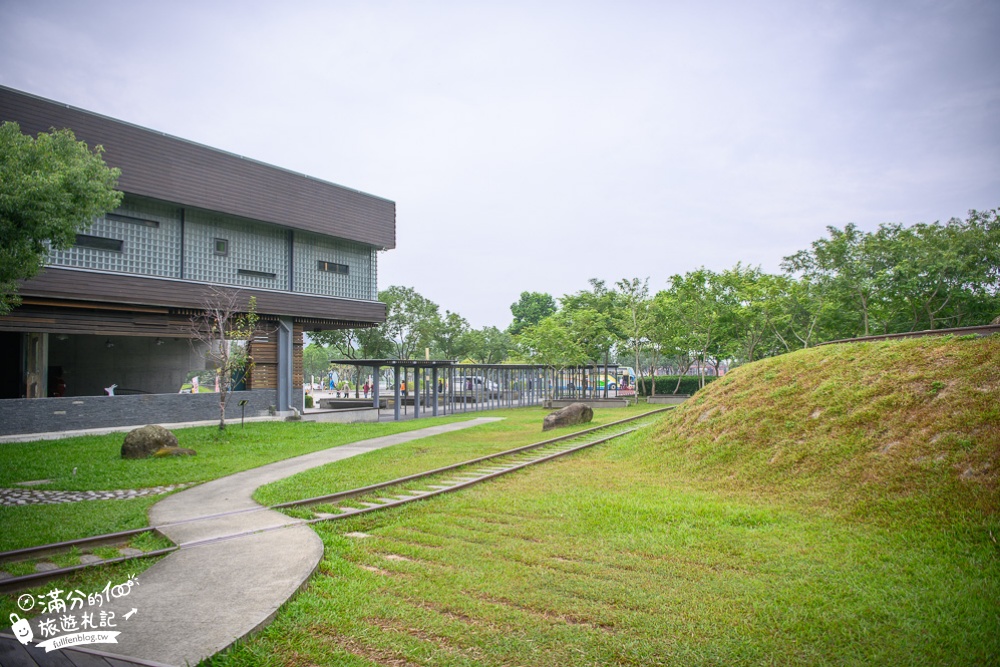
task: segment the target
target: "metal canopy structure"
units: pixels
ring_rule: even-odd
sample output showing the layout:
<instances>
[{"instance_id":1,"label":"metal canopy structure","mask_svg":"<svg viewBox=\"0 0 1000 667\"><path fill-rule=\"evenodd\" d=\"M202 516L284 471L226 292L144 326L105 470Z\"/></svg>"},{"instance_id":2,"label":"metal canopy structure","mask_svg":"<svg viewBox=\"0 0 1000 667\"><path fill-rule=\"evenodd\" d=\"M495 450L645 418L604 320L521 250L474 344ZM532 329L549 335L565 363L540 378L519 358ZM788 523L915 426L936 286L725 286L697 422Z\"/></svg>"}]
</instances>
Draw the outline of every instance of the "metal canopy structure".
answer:
<instances>
[{"instance_id":1,"label":"metal canopy structure","mask_svg":"<svg viewBox=\"0 0 1000 667\"><path fill-rule=\"evenodd\" d=\"M531 364L467 364L449 360L351 359L331 359L329 364L372 369L372 407L380 408L382 369L391 369L391 378L386 378L392 387L393 410L396 421L411 404L414 419L429 411L432 416L462 412L540 405L548 398L606 398L618 396L617 364L595 364L561 369Z\"/></svg>"}]
</instances>

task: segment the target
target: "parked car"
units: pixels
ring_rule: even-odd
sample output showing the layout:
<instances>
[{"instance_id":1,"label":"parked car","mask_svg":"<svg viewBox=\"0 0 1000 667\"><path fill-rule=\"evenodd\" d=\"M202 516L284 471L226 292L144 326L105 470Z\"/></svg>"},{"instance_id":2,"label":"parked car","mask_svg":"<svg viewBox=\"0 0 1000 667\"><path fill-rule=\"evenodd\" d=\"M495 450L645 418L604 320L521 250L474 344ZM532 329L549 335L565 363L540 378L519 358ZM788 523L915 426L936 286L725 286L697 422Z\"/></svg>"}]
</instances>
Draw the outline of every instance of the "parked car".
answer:
<instances>
[{"instance_id":1,"label":"parked car","mask_svg":"<svg viewBox=\"0 0 1000 667\"><path fill-rule=\"evenodd\" d=\"M456 391L464 390L478 392L485 391L496 392L499 388L496 382L485 379L481 376L456 376L454 382Z\"/></svg>"}]
</instances>

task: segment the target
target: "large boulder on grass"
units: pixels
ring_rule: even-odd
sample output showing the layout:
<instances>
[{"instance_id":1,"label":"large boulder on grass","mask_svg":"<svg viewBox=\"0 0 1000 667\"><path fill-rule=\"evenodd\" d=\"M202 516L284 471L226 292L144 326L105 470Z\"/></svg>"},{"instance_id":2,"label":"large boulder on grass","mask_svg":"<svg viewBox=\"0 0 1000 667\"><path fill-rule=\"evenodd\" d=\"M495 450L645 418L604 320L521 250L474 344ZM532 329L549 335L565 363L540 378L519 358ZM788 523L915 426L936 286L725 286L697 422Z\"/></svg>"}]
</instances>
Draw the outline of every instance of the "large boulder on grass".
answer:
<instances>
[{"instance_id":1,"label":"large boulder on grass","mask_svg":"<svg viewBox=\"0 0 1000 667\"><path fill-rule=\"evenodd\" d=\"M579 424L588 423L593 419L593 409L583 403L574 403L559 410L546 415L543 421L543 431Z\"/></svg>"},{"instance_id":2,"label":"large boulder on grass","mask_svg":"<svg viewBox=\"0 0 1000 667\"><path fill-rule=\"evenodd\" d=\"M127 459L139 459L149 457L163 448L178 448L179 444L175 435L170 431L158 425L147 425L129 432L125 438L121 450L121 457Z\"/></svg>"}]
</instances>

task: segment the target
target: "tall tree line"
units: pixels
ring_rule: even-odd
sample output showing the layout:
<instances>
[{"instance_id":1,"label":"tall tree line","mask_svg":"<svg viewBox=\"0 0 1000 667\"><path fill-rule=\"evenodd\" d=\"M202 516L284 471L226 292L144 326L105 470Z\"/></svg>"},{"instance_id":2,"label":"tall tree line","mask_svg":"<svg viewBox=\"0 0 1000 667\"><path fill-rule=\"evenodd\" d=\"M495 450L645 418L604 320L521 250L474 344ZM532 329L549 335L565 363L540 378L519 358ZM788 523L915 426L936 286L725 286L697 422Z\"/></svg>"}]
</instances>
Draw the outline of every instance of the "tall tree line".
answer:
<instances>
[{"instance_id":1,"label":"tall tree line","mask_svg":"<svg viewBox=\"0 0 1000 667\"><path fill-rule=\"evenodd\" d=\"M492 326L474 330L460 314L444 310L409 287L392 286L378 295L387 307L387 321L378 328L317 333L312 338L343 358L421 358L428 350L432 357L484 363L523 361L559 368L608 361L633 366L641 376L665 368L676 374L719 372L721 368L842 338L984 324L1000 315L1000 208L982 212L970 211L967 219L909 226L886 223L869 233L850 223L843 228L827 227L827 235L782 261L782 271L774 275L741 263L718 273L703 267L669 276L663 289L651 293L649 278L625 278L611 285L593 278L586 289L557 298L545 292L523 292L511 308L512 322L504 332Z\"/></svg>"}]
</instances>

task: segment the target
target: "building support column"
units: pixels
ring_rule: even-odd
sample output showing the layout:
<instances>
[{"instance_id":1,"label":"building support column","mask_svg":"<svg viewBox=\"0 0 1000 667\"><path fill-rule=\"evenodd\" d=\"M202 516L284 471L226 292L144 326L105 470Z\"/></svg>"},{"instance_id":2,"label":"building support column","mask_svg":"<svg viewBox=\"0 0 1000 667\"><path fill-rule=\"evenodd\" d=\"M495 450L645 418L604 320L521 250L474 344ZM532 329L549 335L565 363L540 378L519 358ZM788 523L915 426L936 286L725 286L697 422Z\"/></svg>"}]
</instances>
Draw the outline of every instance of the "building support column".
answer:
<instances>
[{"instance_id":1,"label":"building support column","mask_svg":"<svg viewBox=\"0 0 1000 667\"><path fill-rule=\"evenodd\" d=\"M279 412L289 412L292 406L293 354L293 320L289 318L279 318L278 322L277 355L277 408Z\"/></svg>"},{"instance_id":2,"label":"building support column","mask_svg":"<svg viewBox=\"0 0 1000 667\"><path fill-rule=\"evenodd\" d=\"M420 381L422 372L422 369L415 367L413 373L414 413L414 419L420 418L420 397L421 385Z\"/></svg>"},{"instance_id":3,"label":"building support column","mask_svg":"<svg viewBox=\"0 0 1000 667\"><path fill-rule=\"evenodd\" d=\"M394 387L394 419L399 422L400 418L400 367L397 365L393 367Z\"/></svg>"},{"instance_id":4,"label":"building support column","mask_svg":"<svg viewBox=\"0 0 1000 667\"><path fill-rule=\"evenodd\" d=\"M48 333L30 333L25 335L25 385L27 398L44 398L48 396Z\"/></svg>"},{"instance_id":5,"label":"building support column","mask_svg":"<svg viewBox=\"0 0 1000 667\"><path fill-rule=\"evenodd\" d=\"M433 403L432 416L437 417L439 413L438 403L439 399L438 378L438 369L436 366L432 368L432 381L433 391L432 399Z\"/></svg>"}]
</instances>

